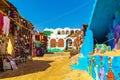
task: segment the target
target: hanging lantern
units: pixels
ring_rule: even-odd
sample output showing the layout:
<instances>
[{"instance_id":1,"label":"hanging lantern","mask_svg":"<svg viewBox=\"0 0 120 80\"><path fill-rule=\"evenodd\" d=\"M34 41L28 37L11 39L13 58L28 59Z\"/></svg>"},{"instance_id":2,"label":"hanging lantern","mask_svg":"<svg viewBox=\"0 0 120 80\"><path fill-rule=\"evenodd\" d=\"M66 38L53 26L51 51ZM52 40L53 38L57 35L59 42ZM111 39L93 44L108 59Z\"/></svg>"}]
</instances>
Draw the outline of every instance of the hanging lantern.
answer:
<instances>
[{"instance_id":1,"label":"hanging lantern","mask_svg":"<svg viewBox=\"0 0 120 80\"><path fill-rule=\"evenodd\" d=\"M32 32L31 30L30 34L34 34L33 30Z\"/></svg>"},{"instance_id":2,"label":"hanging lantern","mask_svg":"<svg viewBox=\"0 0 120 80\"><path fill-rule=\"evenodd\" d=\"M25 39L21 38L19 39L22 41Z\"/></svg>"},{"instance_id":3,"label":"hanging lantern","mask_svg":"<svg viewBox=\"0 0 120 80\"><path fill-rule=\"evenodd\" d=\"M22 36L25 37L25 35Z\"/></svg>"}]
</instances>

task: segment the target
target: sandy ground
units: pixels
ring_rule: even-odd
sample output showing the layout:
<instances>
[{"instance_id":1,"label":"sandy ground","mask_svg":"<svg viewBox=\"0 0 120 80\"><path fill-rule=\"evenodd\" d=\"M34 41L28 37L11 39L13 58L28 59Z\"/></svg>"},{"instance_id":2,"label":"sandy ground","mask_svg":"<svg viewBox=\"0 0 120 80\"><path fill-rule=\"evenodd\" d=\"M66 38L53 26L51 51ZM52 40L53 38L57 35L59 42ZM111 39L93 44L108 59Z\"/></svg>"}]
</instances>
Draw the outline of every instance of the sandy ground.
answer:
<instances>
[{"instance_id":1,"label":"sandy ground","mask_svg":"<svg viewBox=\"0 0 120 80\"><path fill-rule=\"evenodd\" d=\"M90 56L98 56L96 55L103 56L120 56L120 50L113 50L109 52L101 53L99 54L95 53L92 55Z\"/></svg>"},{"instance_id":2,"label":"sandy ground","mask_svg":"<svg viewBox=\"0 0 120 80\"><path fill-rule=\"evenodd\" d=\"M3 73L0 74L0 80L93 80L91 76L89 76L89 75L86 71L72 70L69 65L70 65L69 53L64 53L66 54L49 54L48 56L48 54L43 57L35 57L33 61L21 64L20 66L19 64L19 69L14 71L7 71Z\"/></svg>"}]
</instances>

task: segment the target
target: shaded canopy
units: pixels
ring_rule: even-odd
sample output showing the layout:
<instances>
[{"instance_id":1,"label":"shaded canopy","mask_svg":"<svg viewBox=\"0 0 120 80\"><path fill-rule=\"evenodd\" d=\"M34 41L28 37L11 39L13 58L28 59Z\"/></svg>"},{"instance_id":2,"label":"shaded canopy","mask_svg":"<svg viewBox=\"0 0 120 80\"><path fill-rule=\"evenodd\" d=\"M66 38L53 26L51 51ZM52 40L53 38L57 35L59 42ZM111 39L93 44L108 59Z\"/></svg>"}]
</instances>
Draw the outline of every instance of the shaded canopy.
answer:
<instances>
[{"instance_id":1,"label":"shaded canopy","mask_svg":"<svg viewBox=\"0 0 120 80\"><path fill-rule=\"evenodd\" d=\"M115 12L120 9L120 0L108 0L110 1L106 0L102 1L104 0L94 0L97 2L95 3L96 5L93 10L92 18L90 22L90 26L89 26L92 31L93 31L93 35L95 39L96 39L98 43L101 43L105 41L105 37L108 32L109 27L111 27L113 23L114 15Z\"/></svg>"}]
</instances>

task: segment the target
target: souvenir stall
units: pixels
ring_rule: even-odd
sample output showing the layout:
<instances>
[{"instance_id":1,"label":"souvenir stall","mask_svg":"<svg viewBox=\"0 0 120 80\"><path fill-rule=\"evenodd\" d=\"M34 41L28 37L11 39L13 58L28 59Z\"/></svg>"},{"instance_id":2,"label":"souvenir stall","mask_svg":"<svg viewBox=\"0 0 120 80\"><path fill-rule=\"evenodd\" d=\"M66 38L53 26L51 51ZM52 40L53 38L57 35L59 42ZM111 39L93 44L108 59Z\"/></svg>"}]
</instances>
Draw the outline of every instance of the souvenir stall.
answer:
<instances>
[{"instance_id":1,"label":"souvenir stall","mask_svg":"<svg viewBox=\"0 0 120 80\"><path fill-rule=\"evenodd\" d=\"M41 54L39 55L44 56L45 53L47 53L47 47L48 41L47 36L46 36L42 33L43 34L39 35L43 37L41 41L42 45L41 46Z\"/></svg>"},{"instance_id":2,"label":"souvenir stall","mask_svg":"<svg viewBox=\"0 0 120 80\"><path fill-rule=\"evenodd\" d=\"M35 37L37 32L35 31L33 31L32 34L32 57L35 57L36 55L35 41L36 40Z\"/></svg>"},{"instance_id":3,"label":"souvenir stall","mask_svg":"<svg viewBox=\"0 0 120 80\"><path fill-rule=\"evenodd\" d=\"M14 39L15 43L14 49L15 57L20 57L22 59L21 62L25 62L27 59L31 59L31 54L32 56L31 52L32 54L32 42L31 44L32 40L32 36L31 31L28 30L22 27L17 26L17 29L15 30L16 34Z\"/></svg>"},{"instance_id":4,"label":"souvenir stall","mask_svg":"<svg viewBox=\"0 0 120 80\"><path fill-rule=\"evenodd\" d=\"M17 69L15 65L14 61L18 61L22 59L24 59L20 62L24 62L26 58L27 59L31 57L27 55L31 55L32 43L31 44L32 40L32 35L31 33L33 29L33 25L28 21L23 18L19 13L17 10L12 4L5 0L1 0L0 3L0 50L1 48L0 53L0 70L3 70L3 68L5 64L9 64L8 60L9 61L10 61L11 66L13 63L14 68L11 69ZM7 62L6 60L7 58Z\"/></svg>"},{"instance_id":5,"label":"souvenir stall","mask_svg":"<svg viewBox=\"0 0 120 80\"><path fill-rule=\"evenodd\" d=\"M34 34L32 38L33 40L32 39L33 43L33 53L32 51L34 57L35 56L43 56L45 52L46 54L47 51L47 40L48 42L47 37L47 36L43 34L45 33L39 32L34 32Z\"/></svg>"},{"instance_id":6,"label":"souvenir stall","mask_svg":"<svg viewBox=\"0 0 120 80\"><path fill-rule=\"evenodd\" d=\"M13 39L14 31L13 27L10 27L12 23L12 21L10 21L9 17L4 14L2 13L4 12L0 12L0 29L1 27L0 32L0 71L5 71L9 69L17 69L17 67L13 59L10 54L12 54L13 50L13 43L10 41ZM10 58L11 56L11 60Z\"/></svg>"},{"instance_id":7,"label":"souvenir stall","mask_svg":"<svg viewBox=\"0 0 120 80\"><path fill-rule=\"evenodd\" d=\"M4 66L3 61L7 55L5 54L8 53L7 49L8 43L8 41L9 37L8 39L9 30L10 24L9 26L10 22L10 19L6 16L0 11L0 71L4 71L3 64Z\"/></svg>"},{"instance_id":8,"label":"souvenir stall","mask_svg":"<svg viewBox=\"0 0 120 80\"><path fill-rule=\"evenodd\" d=\"M45 39L44 33L40 32L39 35L40 40L39 38L39 40L41 44L40 48L40 52L39 52L38 56L44 56L44 54L46 51L46 42L44 41Z\"/></svg>"},{"instance_id":9,"label":"souvenir stall","mask_svg":"<svg viewBox=\"0 0 120 80\"><path fill-rule=\"evenodd\" d=\"M45 34L43 37L42 43L43 45L44 52L47 53L47 50L48 38Z\"/></svg>"},{"instance_id":10,"label":"souvenir stall","mask_svg":"<svg viewBox=\"0 0 120 80\"><path fill-rule=\"evenodd\" d=\"M41 43L40 38L39 31L35 36L35 44L36 52L36 56L39 56L40 52Z\"/></svg>"}]
</instances>

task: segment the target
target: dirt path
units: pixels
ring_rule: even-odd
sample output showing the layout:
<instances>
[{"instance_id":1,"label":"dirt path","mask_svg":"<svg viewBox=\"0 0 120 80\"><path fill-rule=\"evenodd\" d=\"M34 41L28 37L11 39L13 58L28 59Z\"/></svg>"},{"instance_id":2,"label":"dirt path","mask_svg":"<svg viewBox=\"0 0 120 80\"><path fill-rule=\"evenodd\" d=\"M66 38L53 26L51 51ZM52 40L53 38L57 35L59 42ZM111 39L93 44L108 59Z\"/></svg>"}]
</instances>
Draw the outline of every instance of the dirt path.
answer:
<instances>
[{"instance_id":1,"label":"dirt path","mask_svg":"<svg viewBox=\"0 0 120 80\"><path fill-rule=\"evenodd\" d=\"M93 80L88 74L88 73L84 71L80 71L72 70L69 65L70 65L69 62L70 64L69 60L70 62L69 58L69 55L57 55L51 54L53 55L46 55L43 57L36 57L35 56L34 61L25 63L20 65L18 70L12 71L8 71L1 74L0 75L0 80Z\"/></svg>"}]
</instances>

